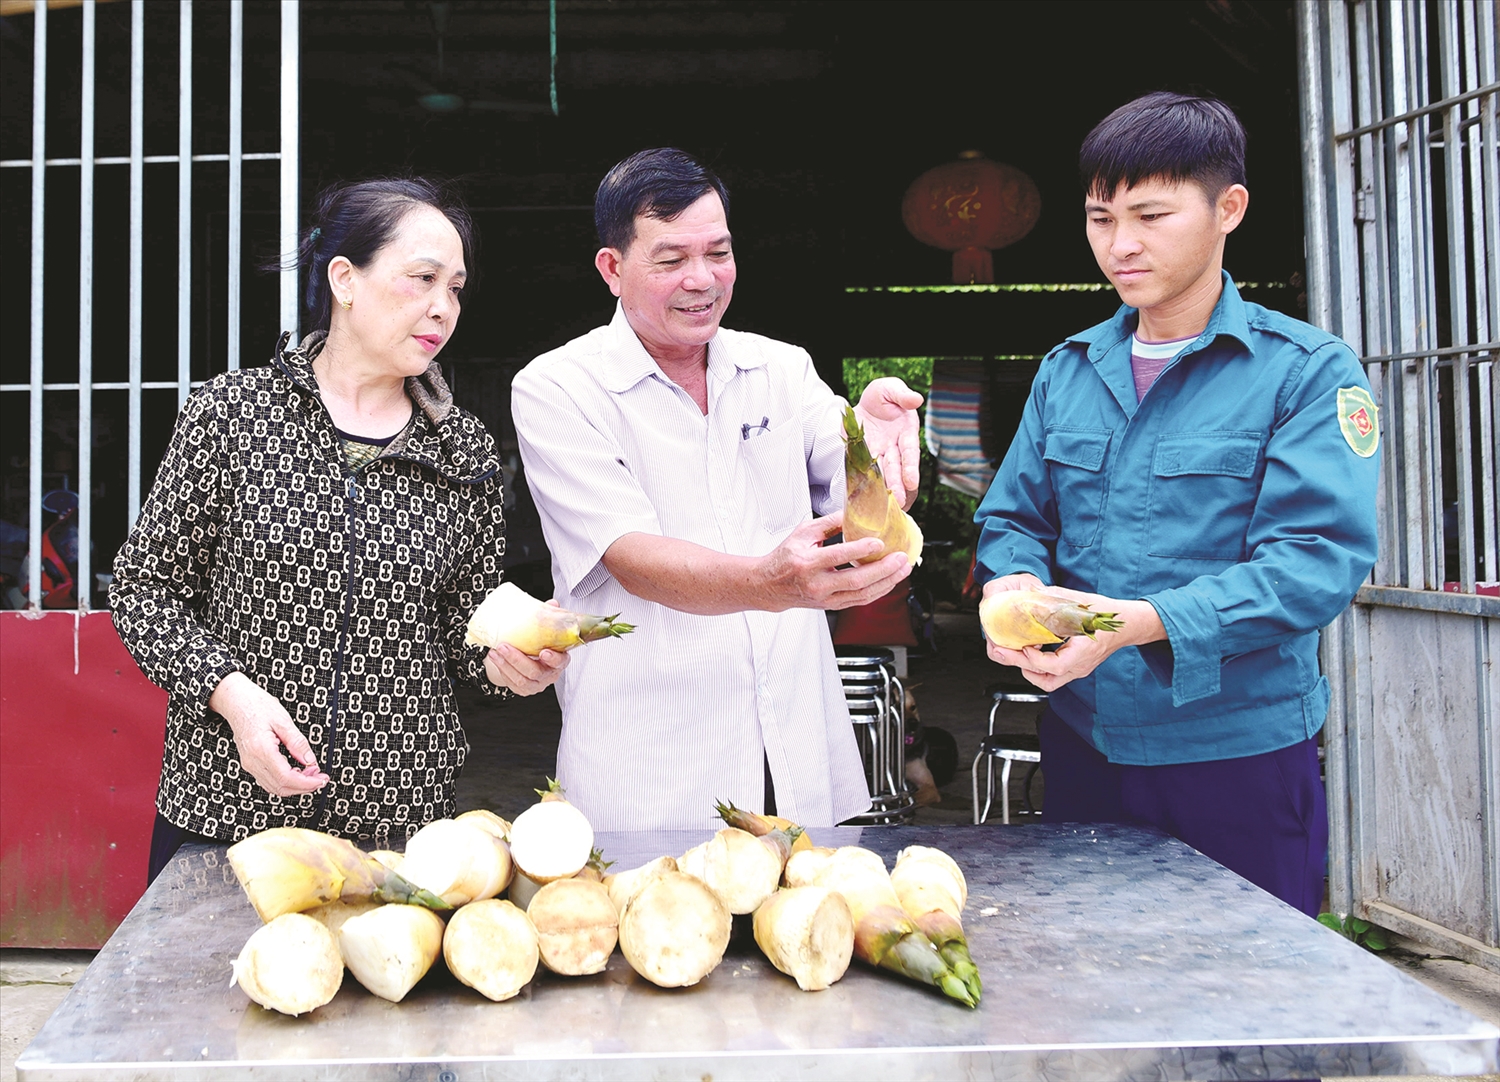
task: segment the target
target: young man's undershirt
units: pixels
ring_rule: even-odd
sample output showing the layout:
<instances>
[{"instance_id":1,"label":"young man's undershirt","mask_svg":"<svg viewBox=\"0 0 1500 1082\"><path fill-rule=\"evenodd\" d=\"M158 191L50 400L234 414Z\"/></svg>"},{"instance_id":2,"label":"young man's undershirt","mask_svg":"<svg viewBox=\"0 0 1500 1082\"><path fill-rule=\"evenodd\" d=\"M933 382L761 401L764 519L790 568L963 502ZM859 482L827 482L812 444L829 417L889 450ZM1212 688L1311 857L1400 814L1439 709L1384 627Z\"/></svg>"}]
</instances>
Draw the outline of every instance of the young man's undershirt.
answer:
<instances>
[{"instance_id":1,"label":"young man's undershirt","mask_svg":"<svg viewBox=\"0 0 1500 1082\"><path fill-rule=\"evenodd\" d=\"M1144 395L1159 375L1184 348L1186 344L1197 339L1197 335L1179 339L1156 343L1145 341L1132 334L1132 371L1138 402L1143 399Z\"/></svg>"}]
</instances>

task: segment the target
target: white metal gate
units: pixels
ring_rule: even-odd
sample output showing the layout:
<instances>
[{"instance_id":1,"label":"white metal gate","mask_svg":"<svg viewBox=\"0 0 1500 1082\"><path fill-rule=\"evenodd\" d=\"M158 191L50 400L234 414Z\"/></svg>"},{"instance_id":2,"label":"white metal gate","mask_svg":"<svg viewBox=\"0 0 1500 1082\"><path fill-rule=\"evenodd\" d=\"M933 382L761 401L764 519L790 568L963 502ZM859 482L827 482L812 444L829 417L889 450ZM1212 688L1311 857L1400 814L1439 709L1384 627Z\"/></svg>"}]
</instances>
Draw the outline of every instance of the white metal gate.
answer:
<instances>
[{"instance_id":1,"label":"white metal gate","mask_svg":"<svg viewBox=\"0 0 1500 1082\"><path fill-rule=\"evenodd\" d=\"M244 0L228 0L228 47L222 55L228 82L228 126L219 147L194 146L195 101L193 75L195 51L226 45L194 33L194 0L177 0L177 153L146 154L147 57L159 63L166 43L147 42L145 0L131 0L128 156L96 156L96 0L82 0L81 10L47 10L75 5L10 3L8 17L32 19L32 156L0 161L0 168L30 169L30 381L0 384L0 408L10 417L19 394L29 395L29 608L37 609L41 595L43 508L43 430L48 392L77 392L77 400L78 590L80 610L86 610L94 578L91 551L94 406L96 394L125 392L128 403L128 520L133 524L141 502L142 395L175 392L179 405L201 380L193 381L193 254L206 219L193 200L195 167L227 169L227 325L223 353L214 348L208 369L239 368L244 163L279 160L279 251L294 252L297 243L299 83L298 0L279 0L279 55L248 55L251 64L280 64L280 142L277 148L246 151L242 139L244 108ZM46 308L47 177L51 170L79 170L77 379L57 379L44 332ZM176 379L146 380L143 347L143 257L148 246L175 244L177 270ZM76 156L48 156L48 100L49 20L81 19L80 139ZM120 167L129 169L128 282L95 282L95 172ZM96 289L129 290L128 378L123 381L94 381L95 332L91 313ZM175 178L177 193L176 237L147 235L144 218L147 187L167 185ZM280 330L295 330L298 324L297 273L288 270L280 275ZM159 167L175 165L171 179Z\"/></svg>"},{"instance_id":2,"label":"white metal gate","mask_svg":"<svg viewBox=\"0 0 1500 1082\"><path fill-rule=\"evenodd\" d=\"M1334 694L1325 736L1331 824L1330 894L1333 910L1354 914L1500 971L1500 657L1497 539L1496 356L1500 346L1500 160L1498 156L1495 0L1310 0L1297 6L1303 132L1309 310L1312 321L1344 338L1361 354L1379 406L1381 431L1380 560L1348 612L1324 632L1323 659Z\"/></svg>"}]
</instances>

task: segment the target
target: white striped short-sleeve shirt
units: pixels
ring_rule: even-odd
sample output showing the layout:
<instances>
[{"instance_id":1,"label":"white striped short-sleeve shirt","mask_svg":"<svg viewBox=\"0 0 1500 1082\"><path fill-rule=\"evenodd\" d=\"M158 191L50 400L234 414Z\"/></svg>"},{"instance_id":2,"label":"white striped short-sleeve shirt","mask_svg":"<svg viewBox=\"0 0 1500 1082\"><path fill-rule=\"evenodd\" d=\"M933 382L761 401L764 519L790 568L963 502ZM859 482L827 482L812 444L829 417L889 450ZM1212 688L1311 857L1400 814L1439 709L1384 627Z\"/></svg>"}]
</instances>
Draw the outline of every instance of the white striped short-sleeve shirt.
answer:
<instances>
[{"instance_id":1,"label":"white striped short-sleeve shirt","mask_svg":"<svg viewBox=\"0 0 1500 1082\"><path fill-rule=\"evenodd\" d=\"M551 552L555 597L566 608L606 615L617 613L638 627L634 634L575 650L557 686L564 718L557 770L570 798L599 830L685 829L709 826L717 799L758 810L764 797L764 762L770 765L779 814L810 826L830 825L868 808L869 796L823 612L804 609L705 616L684 613L630 595L605 569L601 556L616 539L633 532L680 538L725 553L757 557L775 548L798 524L842 506L844 489L840 418L844 403L819 379L805 350L756 335L720 329L708 348L708 415L654 363L618 308L611 323L534 360L513 381L512 407L526 474Z\"/></svg>"}]
</instances>

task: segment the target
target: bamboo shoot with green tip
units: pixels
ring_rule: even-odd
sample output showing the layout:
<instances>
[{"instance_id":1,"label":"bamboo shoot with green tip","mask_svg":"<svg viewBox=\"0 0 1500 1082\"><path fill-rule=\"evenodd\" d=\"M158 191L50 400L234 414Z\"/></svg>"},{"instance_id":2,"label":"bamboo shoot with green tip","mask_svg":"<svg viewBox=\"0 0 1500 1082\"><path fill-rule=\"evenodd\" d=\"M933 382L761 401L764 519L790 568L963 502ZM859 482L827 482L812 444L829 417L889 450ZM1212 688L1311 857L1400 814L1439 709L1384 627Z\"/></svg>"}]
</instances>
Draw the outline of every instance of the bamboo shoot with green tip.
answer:
<instances>
[{"instance_id":1,"label":"bamboo shoot with green tip","mask_svg":"<svg viewBox=\"0 0 1500 1082\"><path fill-rule=\"evenodd\" d=\"M450 905L459 906L498 895L510 883L513 863L506 843L471 820L439 819L426 824L408 840L401 869L403 877L437 895Z\"/></svg>"},{"instance_id":2,"label":"bamboo shoot with green tip","mask_svg":"<svg viewBox=\"0 0 1500 1082\"><path fill-rule=\"evenodd\" d=\"M1003 648L1018 650L1028 647L1055 644L1077 635L1093 638L1097 632L1118 632L1124 625L1115 613L1096 613L1084 604L1045 592L1032 590L1009 590L992 593L981 601L979 612L982 628L991 642Z\"/></svg>"},{"instance_id":3,"label":"bamboo shoot with green tip","mask_svg":"<svg viewBox=\"0 0 1500 1082\"><path fill-rule=\"evenodd\" d=\"M302 911L335 901L362 901L397 902L422 905L434 909L449 909L450 905L432 893L417 886L344 839L304 828L275 826L228 847L227 857L243 889L264 923L284 914Z\"/></svg>"},{"instance_id":4,"label":"bamboo shoot with green tip","mask_svg":"<svg viewBox=\"0 0 1500 1082\"><path fill-rule=\"evenodd\" d=\"M934 945L953 971L965 984L976 1001L981 997L982 985L978 969L971 956L961 922L961 913L967 901L966 881L961 870L949 855L933 847L911 846L901 851L890 874L891 881L904 910L913 923Z\"/></svg>"},{"instance_id":5,"label":"bamboo shoot with green tip","mask_svg":"<svg viewBox=\"0 0 1500 1082\"><path fill-rule=\"evenodd\" d=\"M888 969L910 979L937 987L945 995L972 1008L977 1005L977 999L925 935L920 932L904 912L881 858L871 851L855 847L841 847L830 857L816 849L794 855L788 862L786 877L788 883L819 885L839 892L849 905L855 926L854 956L871 965Z\"/></svg>"},{"instance_id":6,"label":"bamboo shoot with green tip","mask_svg":"<svg viewBox=\"0 0 1500 1082\"><path fill-rule=\"evenodd\" d=\"M547 604L527 594L513 583L503 582L488 595L469 620L465 642L491 648L505 643L532 657L538 656L543 649L566 651L587 642L624 635L634 630L634 625L618 621L618 615L604 617L578 613Z\"/></svg>"},{"instance_id":7,"label":"bamboo shoot with green tip","mask_svg":"<svg viewBox=\"0 0 1500 1082\"><path fill-rule=\"evenodd\" d=\"M885 483L880 467L873 459L854 409L846 406L843 419L846 445L845 461L846 497L843 525L843 539L850 542L872 537L880 539L884 546L881 551L860 561L864 563L873 562L893 552L904 552L913 566L920 563L924 537L914 519L902 509Z\"/></svg>"}]
</instances>

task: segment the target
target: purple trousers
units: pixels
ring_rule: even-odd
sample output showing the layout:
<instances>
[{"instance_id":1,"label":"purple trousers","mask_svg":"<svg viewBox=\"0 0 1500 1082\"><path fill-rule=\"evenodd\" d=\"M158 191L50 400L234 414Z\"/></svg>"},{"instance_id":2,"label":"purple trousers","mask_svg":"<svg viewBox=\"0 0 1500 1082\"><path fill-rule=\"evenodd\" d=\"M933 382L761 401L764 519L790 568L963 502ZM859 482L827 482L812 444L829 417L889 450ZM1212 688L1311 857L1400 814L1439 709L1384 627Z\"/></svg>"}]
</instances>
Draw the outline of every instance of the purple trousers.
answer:
<instances>
[{"instance_id":1,"label":"purple trousers","mask_svg":"<svg viewBox=\"0 0 1500 1082\"><path fill-rule=\"evenodd\" d=\"M1308 915L1317 916L1322 904L1328 840L1327 807L1314 738L1273 752L1241 758L1185 764L1142 766L1112 764L1048 707L1037 722L1045 783L1044 816L1048 822L1106 822L1150 825L1173 836Z\"/></svg>"}]
</instances>

